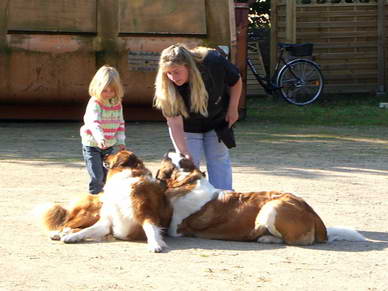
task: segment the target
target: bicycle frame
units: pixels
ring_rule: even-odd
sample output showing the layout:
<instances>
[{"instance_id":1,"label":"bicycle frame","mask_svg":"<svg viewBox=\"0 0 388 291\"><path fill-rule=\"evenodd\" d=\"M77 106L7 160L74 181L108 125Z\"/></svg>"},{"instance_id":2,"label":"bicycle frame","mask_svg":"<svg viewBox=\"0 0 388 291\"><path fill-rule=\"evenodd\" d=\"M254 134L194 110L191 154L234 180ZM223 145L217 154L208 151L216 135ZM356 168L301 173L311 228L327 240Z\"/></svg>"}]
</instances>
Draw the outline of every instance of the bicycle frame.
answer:
<instances>
[{"instance_id":1,"label":"bicycle frame","mask_svg":"<svg viewBox=\"0 0 388 291\"><path fill-rule=\"evenodd\" d=\"M283 58L284 50L285 49L281 48L277 63L274 69L273 74L270 78L267 72L265 77L262 77L257 71L252 62L248 57L247 59L247 63L256 79L261 85L268 94L272 95L273 91L274 91L282 88L278 86L277 86L276 82L270 81L272 80L276 77L280 67L281 63L285 66L289 66L285 59ZM291 71L292 75L293 74L295 78L299 79L299 77L294 74L292 70Z\"/></svg>"}]
</instances>

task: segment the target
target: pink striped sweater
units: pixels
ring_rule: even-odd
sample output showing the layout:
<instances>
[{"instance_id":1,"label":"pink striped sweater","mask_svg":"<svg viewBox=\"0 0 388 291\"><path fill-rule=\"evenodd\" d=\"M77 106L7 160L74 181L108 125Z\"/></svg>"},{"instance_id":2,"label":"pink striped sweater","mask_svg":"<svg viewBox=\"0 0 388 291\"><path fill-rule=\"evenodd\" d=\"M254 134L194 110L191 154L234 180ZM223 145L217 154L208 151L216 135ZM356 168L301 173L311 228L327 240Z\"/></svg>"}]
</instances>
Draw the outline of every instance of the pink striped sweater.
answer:
<instances>
[{"instance_id":1,"label":"pink striped sweater","mask_svg":"<svg viewBox=\"0 0 388 291\"><path fill-rule=\"evenodd\" d=\"M80 130L81 139L84 146L88 146L97 147L100 142L104 141L107 147L118 145L125 145L125 122L124 122L122 105L104 105L95 98L91 97L88 103L84 117L84 124Z\"/></svg>"}]
</instances>

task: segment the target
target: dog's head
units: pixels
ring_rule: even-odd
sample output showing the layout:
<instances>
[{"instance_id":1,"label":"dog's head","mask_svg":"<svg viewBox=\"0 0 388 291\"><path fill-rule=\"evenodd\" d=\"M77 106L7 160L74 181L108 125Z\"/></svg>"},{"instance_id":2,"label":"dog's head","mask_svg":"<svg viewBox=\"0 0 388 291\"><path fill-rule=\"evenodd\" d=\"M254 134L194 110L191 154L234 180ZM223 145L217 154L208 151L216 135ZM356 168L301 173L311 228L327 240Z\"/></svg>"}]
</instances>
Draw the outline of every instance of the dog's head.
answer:
<instances>
[{"instance_id":1,"label":"dog's head","mask_svg":"<svg viewBox=\"0 0 388 291\"><path fill-rule=\"evenodd\" d=\"M157 172L156 177L158 180L165 181L171 187L174 185L181 185L185 182L193 181L193 179L199 179L204 177L204 173L200 172L198 168L194 165L193 161L187 158L183 155L174 151L170 151L165 154L161 162L161 166ZM182 178L185 177L185 179Z\"/></svg>"},{"instance_id":2,"label":"dog's head","mask_svg":"<svg viewBox=\"0 0 388 291\"><path fill-rule=\"evenodd\" d=\"M151 175L150 170L146 169L142 161L132 152L126 150L122 150L117 152L118 153L108 155L104 157L104 166L111 171L117 169L132 169L132 176L136 176Z\"/></svg>"}]
</instances>

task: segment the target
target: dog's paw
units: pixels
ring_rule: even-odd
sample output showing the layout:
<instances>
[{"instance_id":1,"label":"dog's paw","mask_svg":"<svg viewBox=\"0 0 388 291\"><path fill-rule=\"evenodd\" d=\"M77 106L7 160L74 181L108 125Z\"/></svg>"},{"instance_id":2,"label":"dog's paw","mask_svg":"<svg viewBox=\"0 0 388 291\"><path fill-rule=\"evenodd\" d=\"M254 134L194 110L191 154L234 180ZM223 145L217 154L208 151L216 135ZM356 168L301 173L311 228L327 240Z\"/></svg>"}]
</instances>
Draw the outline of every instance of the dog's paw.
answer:
<instances>
[{"instance_id":1,"label":"dog's paw","mask_svg":"<svg viewBox=\"0 0 388 291\"><path fill-rule=\"evenodd\" d=\"M148 245L148 250L153 253L159 253L163 251L163 247L159 245Z\"/></svg>"},{"instance_id":2,"label":"dog's paw","mask_svg":"<svg viewBox=\"0 0 388 291\"><path fill-rule=\"evenodd\" d=\"M158 253L162 252L166 247L167 249L167 244L163 241L158 242L160 243L156 242L152 243L148 243L148 245L147 246L149 251L154 253Z\"/></svg>"},{"instance_id":3,"label":"dog's paw","mask_svg":"<svg viewBox=\"0 0 388 291\"><path fill-rule=\"evenodd\" d=\"M77 235L78 234L69 234L65 235L61 237L61 241L65 243L74 243L80 241L80 240Z\"/></svg>"},{"instance_id":4,"label":"dog's paw","mask_svg":"<svg viewBox=\"0 0 388 291\"><path fill-rule=\"evenodd\" d=\"M49 234L50 239L53 240L57 240L57 241L61 240L61 233L58 231L51 231Z\"/></svg>"},{"instance_id":5,"label":"dog's paw","mask_svg":"<svg viewBox=\"0 0 388 291\"><path fill-rule=\"evenodd\" d=\"M261 243L274 244L278 244L283 243L283 240L274 236L270 235L266 235L259 237L257 240L257 242Z\"/></svg>"}]
</instances>

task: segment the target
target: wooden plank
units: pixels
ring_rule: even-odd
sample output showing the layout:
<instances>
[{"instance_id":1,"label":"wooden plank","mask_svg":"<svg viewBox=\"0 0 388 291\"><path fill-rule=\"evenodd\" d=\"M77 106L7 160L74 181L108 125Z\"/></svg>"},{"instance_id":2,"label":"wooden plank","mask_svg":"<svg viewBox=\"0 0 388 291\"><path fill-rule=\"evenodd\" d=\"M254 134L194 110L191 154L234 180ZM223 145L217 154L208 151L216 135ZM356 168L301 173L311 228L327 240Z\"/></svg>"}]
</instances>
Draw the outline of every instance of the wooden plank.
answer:
<instances>
[{"instance_id":1,"label":"wooden plank","mask_svg":"<svg viewBox=\"0 0 388 291\"><path fill-rule=\"evenodd\" d=\"M304 4L298 3L297 6L298 8L313 7L311 8L323 7L327 7L344 8L348 7L349 8L354 8L355 6L362 7L375 6L375 4L373 3L359 3L361 2L347 3L342 2L340 3L333 3L327 2L329 3L318 3Z\"/></svg>"},{"instance_id":2,"label":"wooden plank","mask_svg":"<svg viewBox=\"0 0 388 291\"><path fill-rule=\"evenodd\" d=\"M270 67L271 69L270 74L274 73L273 72L273 69L276 62L277 56L277 44L280 40L279 36L276 32L278 28L279 23L278 18L278 13L279 5L278 0L272 0L271 3L271 16L270 14L271 19L271 23L270 54Z\"/></svg>"},{"instance_id":3,"label":"wooden plank","mask_svg":"<svg viewBox=\"0 0 388 291\"><path fill-rule=\"evenodd\" d=\"M365 53L361 55L360 53L323 53L318 55L320 59L322 61L330 59L344 60L359 59L357 60L364 59L373 59L375 62L377 55L377 53L369 53L367 54Z\"/></svg>"},{"instance_id":4,"label":"wooden plank","mask_svg":"<svg viewBox=\"0 0 388 291\"><path fill-rule=\"evenodd\" d=\"M259 74L263 76L265 75L265 71L264 66L258 41L249 41L248 44L248 56L255 66L255 68ZM249 67L247 69L247 94L248 96L257 95L263 95L265 94L264 90L260 84L256 79Z\"/></svg>"},{"instance_id":5,"label":"wooden plank","mask_svg":"<svg viewBox=\"0 0 388 291\"><path fill-rule=\"evenodd\" d=\"M295 43L296 41L296 2L294 1L288 1L286 7L286 41L290 43Z\"/></svg>"},{"instance_id":6,"label":"wooden plank","mask_svg":"<svg viewBox=\"0 0 388 291\"><path fill-rule=\"evenodd\" d=\"M360 68L365 69L371 69L376 70L377 68L377 64L375 63L369 63L365 62L361 63L360 62L352 63L347 63L341 62L343 63L326 64L322 65L321 66L322 71L327 71L334 70L338 71L339 70L359 70Z\"/></svg>"},{"instance_id":7,"label":"wooden plank","mask_svg":"<svg viewBox=\"0 0 388 291\"><path fill-rule=\"evenodd\" d=\"M318 51L320 49L328 49L347 48L376 48L376 44L373 42L361 42L353 41L355 42L337 43L320 43L314 42L314 51Z\"/></svg>"},{"instance_id":8,"label":"wooden plank","mask_svg":"<svg viewBox=\"0 0 388 291\"><path fill-rule=\"evenodd\" d=\"M298 25L298 28L307 29L312 29L333 28L376 28L376 21L374 20L363 21L363 22L351 20L352 21L344 21L338 22L334 21L330 22L326 22L318 21L320 22L315 22L297 21Z\"/></svg>"},{"instance_id":9,"label":"wooden plank","mask_svg":"<svg viewBox=\"0 0 388 291\"><path fill-rule=\"evenodd\" d=\"M96 32L96 1L90 0L64 0L60 1L44 0L13 0L9 2L8 30L13 31L20 31L59 32L66 32L75 33L79 32L94 33Z\"/></svg>"},{"instance_id":10,"label":"wooden plank","mask_svg":"<svg viewBox=\"0 0 388 291\"><path fill-rule=\"evenodd\" d=\"M337 18L343 20L343 18L350 17L354 18L355 17L360 17L364 18L376 16L377 15L376 11L339 11L338 10L332 11L322 11L316 10L318 11L310 11L307 13L298 13L298 10L297 13L297 18L314 19L316 20L326 18ZM286 17L286 12L284 11L280 11L278 16L281 17Z\"/></svg>"},{"instance_id":11,"label":"wooden plank","mask_svg":"<svg viewBox=\"0 0 388 291\"><path fill-rule=\"evenodd\" d=\"M386 86L385 73L386 68L385 59L385 21L384 0L378 0L378 20L377 18L378 26L377 32L378 36L378 51L377 55L378 71L378 83L377 94L384 94L386 89L385 86Z\"/></svg>"},{"instance_id":12,"label":"wooden plank","mask_svg":"<svg viewBox=\"0 0 388 291\"><path fill-rule=\"evenodd\" d=\"M121 18L120 29L120 33L151 33L195 35L207 35L206 17L205 0L155 0L151 1L145 0L130 1L126 0L120 0L120 12Z\"/></svg>"},{"instance_id":13,"label":"wooden plank","mask_svg":"<svg viewBox=\"0 0 388 291\"><path fill-rule=\"evenodd\" d=\"M350 31L348 32L319 32L318 31L319 35L317 35L317 32L302 32L298 33L298 37L306 38L311 37L328 38L338 39L341 38L347 38L368 37L378 37L375 35L371 35L371 33L369 32L356 31L352 32ZM287 34L283 33L279 33L279 36L285 38Z\"/></svg>"}]
</instances>

